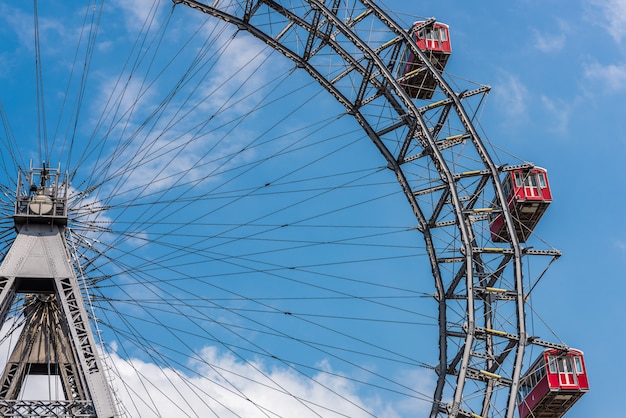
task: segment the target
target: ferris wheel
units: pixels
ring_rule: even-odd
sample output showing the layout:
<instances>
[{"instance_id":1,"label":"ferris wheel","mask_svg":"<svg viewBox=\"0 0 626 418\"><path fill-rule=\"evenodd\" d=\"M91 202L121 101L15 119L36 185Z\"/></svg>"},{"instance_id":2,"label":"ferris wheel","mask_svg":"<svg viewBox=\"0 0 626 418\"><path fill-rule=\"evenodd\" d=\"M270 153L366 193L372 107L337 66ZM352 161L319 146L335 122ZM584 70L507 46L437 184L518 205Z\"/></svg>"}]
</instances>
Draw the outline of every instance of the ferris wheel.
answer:
<instances>
[{"instance_id":1,"label":"ferris wheel","mask_svg":"<svg viewBox=\"0 0 626 418\"><path fill-rule=\"evenodd\" d=\"M546 170L527 162L497 163L476 126L490 88L447 75L445 69L452 57L454 29L431 18L400 24L374 1L173 1L154 1L129 31L136 35L132 43L106 37L106 7L95 1L86 12L72 67L54 133L47 134L46 108L42 59L37 59L38 153L24 150L6 127L5 196L5 256L15 239L14 222L22 225L58 217L97 342L102 344L117 416L303 416L529 417L549 404L530 404L518 396L532 392L542 369L546 380L551 371L570 396L562 414L584 393L582 353L535 333L529 296L559 253L533 234L552 197ZM15 352L17 336L43 308L33 308L32 287L18 283L18 296L5 307L3 350ZM48 375L48 385L31 376L33 388L44 384L51 397L68 400L67 381L43 366L33 375ZM64 184L62 215L56 212L59 184ZM42 167L27 165L25 154L45 162ZM71 338L50 331L48 339ZM15 396L28 399L30 388ZM62 162L56 171L45 164Z\"/></svg>"}]
</instances>

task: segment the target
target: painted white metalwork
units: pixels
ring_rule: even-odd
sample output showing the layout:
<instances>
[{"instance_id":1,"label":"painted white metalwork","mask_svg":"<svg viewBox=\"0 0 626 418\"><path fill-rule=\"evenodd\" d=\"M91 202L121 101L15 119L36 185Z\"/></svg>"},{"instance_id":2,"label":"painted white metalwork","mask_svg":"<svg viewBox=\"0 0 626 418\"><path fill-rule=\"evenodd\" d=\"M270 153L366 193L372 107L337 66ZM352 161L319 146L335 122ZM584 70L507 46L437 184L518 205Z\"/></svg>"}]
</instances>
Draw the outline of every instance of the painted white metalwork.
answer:
<instances>
[{"instance_id":1,"label":"painted white metalwork","mask_svg":"<svg viewBox=\"0 0 626 418\"><path fill-rule=\"evenodd\" d=\"M17 236L0 267L0 324L4 325L9 311L17 301L24 323L20 336L6 365L0 381L0 410L3 416L28 417L37 416L86 417L109 418L117 415L115 405L98 352L76 276L67 247L64 232L67 221L67 183L58 170L52 173L44 167L32 169L19 177L14 218ZM60 378L64 399L17 400L28 375L52 375Z\"/></svg>"}]
</instances>

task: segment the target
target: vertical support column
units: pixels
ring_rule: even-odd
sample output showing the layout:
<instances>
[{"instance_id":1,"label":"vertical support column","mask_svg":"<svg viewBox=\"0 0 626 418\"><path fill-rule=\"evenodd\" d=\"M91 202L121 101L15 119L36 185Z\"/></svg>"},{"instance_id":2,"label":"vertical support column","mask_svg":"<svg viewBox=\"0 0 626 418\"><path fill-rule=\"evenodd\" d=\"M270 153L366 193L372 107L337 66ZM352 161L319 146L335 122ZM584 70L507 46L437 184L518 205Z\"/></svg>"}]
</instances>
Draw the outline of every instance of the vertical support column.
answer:
<instances>
[{"instance_id":1,"label":"vertical support column","mask_svg":"<svg viewBox=\"0 0 626 418\"><path fill-rule=\"evenodd\" d=\"M87 313L64 237L64 227L46 223L31 223L19 226L17 236L0 267L0 327L6 323L6 317L11 308L17 308L24 321L20 336L0 379L0 412L6 416L27 416L36 404L63 416L71 416L80 411L81 416L100 418L112 418L117 416L114 400L101 363ZM18 400L28 375L45 375L56 376L60 379L65 399ZM16 295L25 295L22 306L16 306Z\"/></svg>"}]
</instances>

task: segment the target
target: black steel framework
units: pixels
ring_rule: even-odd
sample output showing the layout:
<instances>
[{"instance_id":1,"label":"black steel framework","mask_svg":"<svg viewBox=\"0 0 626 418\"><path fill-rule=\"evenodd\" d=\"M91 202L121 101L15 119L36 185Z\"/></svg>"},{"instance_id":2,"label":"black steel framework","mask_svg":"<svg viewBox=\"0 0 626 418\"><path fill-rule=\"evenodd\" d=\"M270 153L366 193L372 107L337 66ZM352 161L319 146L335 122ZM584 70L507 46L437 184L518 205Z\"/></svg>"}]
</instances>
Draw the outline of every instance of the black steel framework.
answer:
<instances>
[{"instance_id":1,"label":"black steel framework","mask_svg":"<svg viewBox=\"0 0 626 418\"><path fill-rule=\"evenodd\" d=\"M383 156L389 169L393 171L413 211L426 244L435 285L440 330L438 375L431 416L470 417L513 416L526 347L531 344L549 347L563 347L529 336L526 325L526 302L532 278L524 278L523 269L531 259L542 257L550 263L561 254L558 250L525 248L516 237L512 215L507 208L500 181L501 173L521 166L496 166L473 124L475 115L467 101L479 100L490 91L487 85L457 92L417 46L409 31L397 23L373 1L309 0L288 1L254 0L201 2L193 0L172 0L176 4L185 5L235 25L240 30L248 32L283 54L308 73L335 98L358 123ZM399 61L409 47L424 70L430 72L436 81L437 91L432 102L414 101L401 87L403 63ZM503 214L511 242L494 244L489 237L489 217L497 212Z\"/></svg>"}]
</instances>

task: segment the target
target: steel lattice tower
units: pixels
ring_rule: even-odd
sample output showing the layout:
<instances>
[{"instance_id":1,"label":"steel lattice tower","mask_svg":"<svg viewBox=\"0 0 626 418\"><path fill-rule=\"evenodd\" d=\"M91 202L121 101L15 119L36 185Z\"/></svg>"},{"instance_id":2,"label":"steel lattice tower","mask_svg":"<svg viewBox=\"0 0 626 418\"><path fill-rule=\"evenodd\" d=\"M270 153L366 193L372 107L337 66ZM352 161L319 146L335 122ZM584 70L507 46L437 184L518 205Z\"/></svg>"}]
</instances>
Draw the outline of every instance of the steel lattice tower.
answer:
<instances>
[{"instance_id":1,"label":"steel lattice tower","mask_svg":"<svg viewBox=\"0 0 626 418\"><path fill-rule=\"evenodd\" d=\"M0 380L0 415L15 417L112 417L117 415L114 401L100 360L79 284L66 243L68 180L59 170L49 170L46 166L21 173L18 179L14 218L17 236L0 266L0 320L3 326L10 324L8 318L22 318L21 333L11 353ZM26 400L21 396L27 377L37 375L58 376L63 394L59 399L42 392L40 399Z\"/></svg>"}]
</instances>

